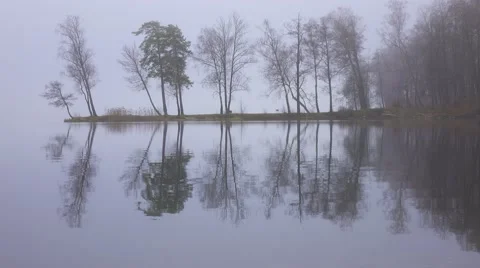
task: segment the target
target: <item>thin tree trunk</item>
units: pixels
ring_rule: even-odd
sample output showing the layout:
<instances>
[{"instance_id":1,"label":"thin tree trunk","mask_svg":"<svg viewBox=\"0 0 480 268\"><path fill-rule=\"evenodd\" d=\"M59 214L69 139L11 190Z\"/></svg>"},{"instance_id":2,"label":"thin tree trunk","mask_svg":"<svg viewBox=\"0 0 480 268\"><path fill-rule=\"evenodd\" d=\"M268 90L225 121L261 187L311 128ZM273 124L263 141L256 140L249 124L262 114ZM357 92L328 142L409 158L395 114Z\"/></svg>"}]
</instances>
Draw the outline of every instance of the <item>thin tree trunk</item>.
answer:
<instances>
[{"instance_id":1,"label":"thin tree trunk","mask_svg":"<svg viewBox=\"0 0 480 268\"><path fill-rule=\"evenodd\" d=\"M84 76L80 79L83 79L84 84L85 88L86 96L88 99L88 101L87 101L90 106L89 108L91 112L91 116L92 116L96 117L97 115L96 111L94 107L93 99L91 95L91 88L89 82L87 78L86 72L83 64L83 62L81 66L82 76Z\"/></svg>"},{"instance_id":2,"label":"thin tree trunk","mask_svg":"<svg viewBox=\"0 0 480 268\"><path fill-rule=\"evenodd\" d=\"M68 104L66 106L67 112L71 119L73 119L73 117L70 112L70 110Z\"/></svg>"},{"instance_id":3,"label":"thin tree trunk","mask_svg":"<svg viewBox=\"0 0 480 268\"><path fill-rule=\"evenodd\" d=\"M158 111L158 110L154 104L149 91L146 87L145 90L148 96L150 102L152 106L152 107L157 114L160 115L162 114Z\"/></svg>"},{"instance_id":4,"label":"thin tree trunk","mask_svg":"<svg viewBox=\"0 0 480 268\"><path fill-rule=\"evenodd\" d=\"M224 84L224 89L223 87L224 93L224 102L225 112L228 116L229 112L229 108L227 104L228 100L227 95L227 77L226 70L227 72L226 59L226 55L225 55L223 60L224 60L223 64Z\"/></svg>"},{"instance_id":5,"label":"thin tree trunk","mask_svg":"<svg viewBox=\"0 0 480 268\"><path fill-rule=\"evenodd\" d=\"M333 111L333 103L332 94L333 96L332 87L332 82L331 63L330 52L329 47L329 43L327 37L327 35L325 35L325 42L326 48L325 46L326 52L326 57L327 77L328 82L329 98L329 112L332 113Z\"/></svg>"},{"instance_id":6,"label":"thin tree trunk","mask_svg":"<svg viewBox=\"0 0 480 268\"><path fill-rule=\"evenodd\" d=\"M88 100L88 98L86 94L83 89L80 89L82 93L82 95L83 95L86 102L87 106L90 116L93 116L92 110L91 109L90 104Z\"/></svg>"},{"instance_id":7,"label":"thin tree trunk","mask_svg":"<svg viewBox=\"0 0 480 268\"><path fill-rule=\"evenodd\" d=\"M300 34L301 36L300 29L300 16L298 16L297 27L297 41L296 70L296 86L297 100L296 98L297 104L297 114L300 114L300 59L301 53L300 49L301 41Z\"/></svg>"},{"instance_id":8,"label":"thin tree trunk","mask_svg":"<svg viewBox=\"0 0 480 268\"><path fill-rule=\"evenodd\" d=\"M62 100L62 101L64 104L67 110L67 112L71 119L72 118L73 120L73 116L71 115L68 103L66 102L64 97L60 91L60 96Z\"/></svg>"},{"instance_id":9,"label":"thin tree trunk","mask_svg":"<svg viewBox=\"0 0 480 268\"><path fill-rule=\"evenodd\" d=\"M174 86L176 87L176 92L175 96L177 108L177 115L180 116L181 114L180 104L179 95L178 86Z\"/></svg>"},{"instance_id":10,"label":"thin tree trunk","mask_svg":"<svg viewBox=\"0 0 480 268\"><path fill-rule=\"evenodd\" d=\"M147 85L140 72L137 72L137 76L138 74L140 78L144 88L148 96L150 102L155 112L159 115L161 115L161 114L158 110L154 104L149 91Z\"/></svg>"},{"instance_id":11,"label":"thin tree trunk","mask_svg":"<svg viewBox=\"0 0 480 268\"><path fill-rule=\"evenodd\" d=\"M319 105L318 100L318 83L317 70L317 66L315 62L314 70L315 84L315 97L316 107L317 113L320 113ZM314 56L314 60L316 63L316 56L315 58Z\"/></svg>"},{"instance_id":12,"label":"thin tree trunk","mask_svg":"<svg viewBox=\"0 0 480 268\"><path fill-rule=\"evenodd\" d=\"M96 117L97 117L97 115L94 105L92 96L90 90L88 90L88 94L89 98L92 111L93 116Z\"/></svg>"},{"instance_id":13,"label":"thin tree trunk","mask_svg":"<svg viewBox=\"0 0 480 268\"><path fill-rule=\"evenodd\" d=\"M183 98L182 91L182 87L179 85L179 93L180 107L181 115L184 115Z\"/></svg>"},{"instance_id":14,"label":"thin tree trunk","mask_svg":"<svg viewBox=\"0 0 480 268\"><path fill-rule=\"evenodd\" d=\"M288 91L285 89L284 88L285 94L285 98L287 107L287 111L289 115L291 112L290 104L289 102L289 98Z\"/></svg>"},{"instance_id":15,"label":"thin tree trunk","mask_svg":"<svg viewBox=\"0 0 480 268\"><path fill-rule=\"evenodd\" d=\"M223 108L222 92L221 91L221 81L218 81L218 88L219 86L218 91L219 96L220 108L220 114L223 114L224 113Z\"/></svg>"},{"instance_id":16,"label":"thin tree trunk","mask_svg":"<svg viewBox=\"0 0 480 268\"><path fill-rule=\"evenodd\" d=\"M292 90L290 91L292 99L296 101L297 103L297 112L299 112L299 106L301 106L308 114L309 112L309 111L305 104L300 101L294 94Z\"/></svg>"},{"instance_id":17,"label":"thin tree trunk","mask_svg":"<svg viewBox=\"0 0 480 268\"><path fill-rule=\"evenodd\" d=\"M164 79L162 74L160 77L161 83L161 87L163 110L165 116L169 115L168 114L166 101L165 90L165 84Z\"/></svg>"}]
</instances>

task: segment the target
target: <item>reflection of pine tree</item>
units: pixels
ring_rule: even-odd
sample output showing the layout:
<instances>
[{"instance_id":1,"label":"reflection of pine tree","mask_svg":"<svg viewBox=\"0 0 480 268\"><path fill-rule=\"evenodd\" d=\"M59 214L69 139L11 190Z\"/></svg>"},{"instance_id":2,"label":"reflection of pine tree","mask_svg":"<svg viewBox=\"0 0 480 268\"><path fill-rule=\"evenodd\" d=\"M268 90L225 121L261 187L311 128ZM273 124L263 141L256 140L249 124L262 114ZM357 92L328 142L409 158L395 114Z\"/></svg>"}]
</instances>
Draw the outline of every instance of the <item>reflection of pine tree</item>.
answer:
<instances>
[{"instance_id":1,"label":"reflection of pine tree","mask_svg":"<svg viewBox=\"0 0 480 268\"><path fill-rule=\"evenodd\" d=\"M193 186L188 181L186 168L192 156L189 152L183 153L183 123L179 123L178 127L176 148L174 153L166 155L165 151L167 130L167 124L164 125L162 159L160 162L148 162L148 170L143 171L142 177L145 187L141 192L141 196L146 202L146 208L142 208L139 203L139 210L143 211L148 216L162 216L164 213L173 214L181 212L184 208L184 204L192 195Z\"/></svg>"},{"instance_id":2,"label":"reflection of pine tree","mask_svg":"<svg viewBox=\"0 0 480 268\"><path fill-rule=\"evenodd\" d=\"M173 154L165 158L164 162L149 163L149 167L148 172L143 172L143 180L145 184L145 188L141 194L148 204L146 209L140 208L147 216L160 216L165 213L173 214L181 212L184 208L184 204L192 195L193 186L187 180L187 176L186 167L192 156L190 154L184 155L177 155Z\"/></svg>"}]
</instances>

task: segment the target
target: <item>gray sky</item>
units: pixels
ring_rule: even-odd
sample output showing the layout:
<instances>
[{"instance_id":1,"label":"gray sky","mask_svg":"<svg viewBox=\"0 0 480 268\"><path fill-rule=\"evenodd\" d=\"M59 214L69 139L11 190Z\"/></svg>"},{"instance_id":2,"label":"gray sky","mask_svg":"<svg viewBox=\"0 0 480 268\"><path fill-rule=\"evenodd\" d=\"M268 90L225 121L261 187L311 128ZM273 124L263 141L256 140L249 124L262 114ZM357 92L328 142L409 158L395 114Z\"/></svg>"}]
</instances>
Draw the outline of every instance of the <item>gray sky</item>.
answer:
<instances>
[{"instance_id":1,"label":"gray sky","mask_svg":"<svg viewBox=\"0 0 480 268\"><path fill-rule=\"evenodd\" d=\"M157 20L163 24L176 24L183 30L186 37L194 45L201 28L213 25L219 17L226 16L235 11L249 23L252 41L259 37L258 27L265 18L269 19L275 27L279 27L299 13L305 18L322 16L340 6L350 7L361 16L366 27L366 53L371 53L380 45L377 31L386 12L385 4L388 0L338 0L334 1L318 0L257 0L204 0L200 1L108 0L97 1L89 0L74 1L56 0L24 0L10 1L4 0L0 12L0 23L2 27L2 38L0 44L0 77L2 94L0 100L0 118L2 125L10 125L14 120L58 121L66 117L66 113L55 108L48 106L45 100L39 97L48 81L58 79L66 84L66 90L73 90L72 84L60 74L64 63L57 57L59 38L55 33L56 25L64 19L66 15L79 15L82 19L88 42L88 46L94 50L100 81L93 93L95 105L98 113L103 114L106 108L123 106L127 108L137 108L150 106L144 92L132 92L123 78L124 73L117 62L123 44L141 43L141 38L132 36L131 32L137 29L144 21ZM245 105L248 112L272 112L283 105L282 101L264 97L267 85L260 75L261 61L249 68L247 74L251 77L250 91L236 96L232 105L233 111L238 110L240 98ZM202 71L191 64L189 74L195 84L185 95L185 113L212 113L218 111L218 102L212 95L210 89L203 88L200 83L203 76ZM86 104L79 99L72 110L74 114L87 115ZM414 0L408 6L413 18L419 6L431 1L427 0ZM328 108L327 97L323 96L320 109L324 111ZM157 104L161 104L159 91L155 90L154 97ZM169 107L174 114L174 101L170 100Z\"/></svg>"}]
</instances>

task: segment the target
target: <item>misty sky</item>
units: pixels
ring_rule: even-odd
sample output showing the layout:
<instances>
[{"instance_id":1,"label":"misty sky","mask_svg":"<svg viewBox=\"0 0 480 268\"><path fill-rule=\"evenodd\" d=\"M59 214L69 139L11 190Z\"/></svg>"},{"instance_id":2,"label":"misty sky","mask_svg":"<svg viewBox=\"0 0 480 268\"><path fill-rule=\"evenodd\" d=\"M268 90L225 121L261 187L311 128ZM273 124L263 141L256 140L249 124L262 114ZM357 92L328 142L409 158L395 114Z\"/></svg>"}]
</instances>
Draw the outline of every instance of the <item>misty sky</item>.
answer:
<instances>
[{"instance_id":1,"label":"misty sky","mask_svg":"<svg viewBox=\"0 0 480 268\"><path fill-rule=\"evenodd\" d=\"M260 35L258 27L264 19L269 19L275 27L279 27L299 13L305 18L322 16L340 6L350 7L359 15L363 17L367 38L365 53L371 53L381 44L377 33L386 12L386 0L339 0L335 1L317 0L257 0L196 0L183 1L137 0L77 0L73 1L59 0L21 0L13 1L3 0L0 10L0 24L2 28L0 47L0 79L1 83L0 118L2 125L10 125L14 120L43 121L48 122L59 121L67 116L64 111L48 106L46 100L39 97L48 81L57 79L66 84L65 90L74 92L72 84L67 78L60 75L64 63L56 56L60 37L55 32L56 25L64 19L66 15L77 15L81 17L86 34L88 47L93 48L100 81L93 91L94 103L99 114L103 114L107 108L123 106L127 108L149 107L149 104L144 92L135 92L130 89L124 79L124 72L117 62L123 45L141 42L141 37L134 37L131 32L138 29L144 21L157 20L163 24L177 24L192 43L193 48L201 28L213 25L219 17L226 16L235 11L249 24L251 41L255 41ZM268 86L260 73L261 61L248 69L247 74L251 79L249 93L243 93L233 97L232 110L237 111L241 99L248 112L272 112L283 106L283 101L264 97L265 91ZM184 94L185 110L186 114L218 112L218 102L213 96L210 89L204 88L200 83L203 76L202 70L190 64L188 71L195 85ZM413 20L419 7L431 1L427 0L414 0L408 6ZM75 114L87 115L86 104L79 99L71 111ZM328 109L328 98L322 95L321 108L322 112ZM161 104L159 91L154 89L154 96L157 106ZM175 113L173 98L169 102L170 113Z\"/></svg>"}]
</instances>

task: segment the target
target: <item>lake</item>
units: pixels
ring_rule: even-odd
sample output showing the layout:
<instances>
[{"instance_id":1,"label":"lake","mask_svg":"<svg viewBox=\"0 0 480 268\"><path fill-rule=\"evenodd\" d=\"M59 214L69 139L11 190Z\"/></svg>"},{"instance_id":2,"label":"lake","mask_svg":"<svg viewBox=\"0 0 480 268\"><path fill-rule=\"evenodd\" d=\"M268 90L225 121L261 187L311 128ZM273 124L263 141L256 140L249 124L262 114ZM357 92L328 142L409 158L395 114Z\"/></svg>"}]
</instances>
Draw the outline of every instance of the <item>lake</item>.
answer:
<instances>
[{"instance_id":1,"label":"lake","mask_svg":"<svg viewBox=\"0 0 480 268\"><path fill-rule=\"evenodd\" d=\"M55 124L37 128L6 132L2 147L2 170L0 239L0 267L332 267L480 267L480 134L472 129L453 127L387 127L377 124L356 124L320 122L296 123L172 123L165 124Z\"/></svg>"}]
</instances>

